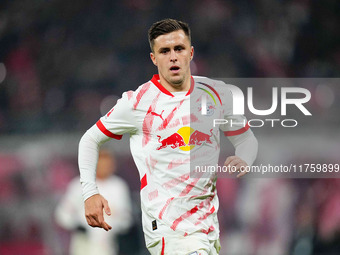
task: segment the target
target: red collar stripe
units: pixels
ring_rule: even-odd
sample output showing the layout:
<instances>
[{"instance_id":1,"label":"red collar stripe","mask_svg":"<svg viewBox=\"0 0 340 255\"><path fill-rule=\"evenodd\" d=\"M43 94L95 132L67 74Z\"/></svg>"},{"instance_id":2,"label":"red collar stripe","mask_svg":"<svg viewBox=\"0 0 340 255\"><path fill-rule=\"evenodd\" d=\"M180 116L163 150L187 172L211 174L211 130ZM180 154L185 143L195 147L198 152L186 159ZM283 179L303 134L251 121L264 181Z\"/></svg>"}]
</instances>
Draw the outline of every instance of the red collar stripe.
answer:
<instances>
[{"instance_id":1,"label":"red collar stripe","mask_svg":"<svg viewBox=\"0 0 340 255\"><path fill-rule=\"evenodd\" d=\"M194 83L195 83L193 78L191 75L191 83L189 91L187 92L186 96L190 95L194 88Z\"/></svg>"},{"instance_id":2,"label":"red collar stripe","mask_svg":"<svg viewBox=\"0 0 340 255\"><path fill-rule=\"evenodd\" d=\"M153 76L151 80L152 83L157 86L160 91L167 95L170 95L168 96L174 97L174 95L164 87L160 84L159 79L160 81L160 78L158 74L157 74ZM191 83L190 88L186 95L186 96L191 94L190 93L193 91L194 85L194 80L192 76L191 77Z\"/></svg>"},{"instance_id":3,"label":"red collar stripe","mask_svg":"<svg viewBox=\"0 0 340 255\"><path fill-rule=\"evenodd\" d=\"M174 95L161 85L158 80L160 79L159 76L160 75L154 75L151 80L152 83L156 85L159 89L160 90L164 93L172 97L174 97Z\"/></svg>"}]
</instances>

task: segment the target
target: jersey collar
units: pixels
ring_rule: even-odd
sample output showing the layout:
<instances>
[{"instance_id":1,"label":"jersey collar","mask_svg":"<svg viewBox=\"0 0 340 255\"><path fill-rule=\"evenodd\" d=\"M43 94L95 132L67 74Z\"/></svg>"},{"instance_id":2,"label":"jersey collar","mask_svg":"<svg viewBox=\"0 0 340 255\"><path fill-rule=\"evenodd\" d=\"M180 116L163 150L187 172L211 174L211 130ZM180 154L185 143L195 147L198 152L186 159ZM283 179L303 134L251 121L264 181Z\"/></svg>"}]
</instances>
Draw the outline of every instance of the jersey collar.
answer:
<instances>
[{"instance_id":1,"label":"jersey collar","mask_svg":"<svg viewBox=\"0 0 340 255\"><path fill-rule=\"evenodd\" d=\"M174 97L174 95L169 91L162 85L161 85L159 81L160 79L159 75L157 74L153 75L153 76L151 80L152 83L157 86L160 91L172 97ZM190 88L186 94L186 96L190 95L193 90L194 86L194 80L192 76L191 77L191 83Z\"/></svg>"}]
</instances>

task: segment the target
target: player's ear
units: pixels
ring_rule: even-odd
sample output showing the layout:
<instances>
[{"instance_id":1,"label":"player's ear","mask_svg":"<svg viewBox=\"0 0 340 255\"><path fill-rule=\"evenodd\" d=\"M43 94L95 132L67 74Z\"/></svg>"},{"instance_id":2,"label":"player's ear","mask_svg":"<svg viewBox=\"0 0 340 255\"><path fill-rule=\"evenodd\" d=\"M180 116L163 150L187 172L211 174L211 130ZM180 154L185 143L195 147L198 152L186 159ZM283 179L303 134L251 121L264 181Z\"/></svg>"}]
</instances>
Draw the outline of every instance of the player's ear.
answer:
<instances>
[{"instance_id":1,"label":"player's ear","mask_svg":"<svg viewBox=\"0 0 340 255\"><path fill-rule=\"evenodd\" d=\"M194 53L194 48L195 47L191 46L190 59L191 61L193 59Z\"/></svg>"},{"instance_id":2,"label":"player's ear","mask_svg":"<svg viewBox=\"0 0 340 255\"><path fill-rule=\"evenodd\" d=\"M153 52L151 52L150 55L150 57L154 65L157 66L157 62L155 56Z\"/></svg>"}]
</instances>

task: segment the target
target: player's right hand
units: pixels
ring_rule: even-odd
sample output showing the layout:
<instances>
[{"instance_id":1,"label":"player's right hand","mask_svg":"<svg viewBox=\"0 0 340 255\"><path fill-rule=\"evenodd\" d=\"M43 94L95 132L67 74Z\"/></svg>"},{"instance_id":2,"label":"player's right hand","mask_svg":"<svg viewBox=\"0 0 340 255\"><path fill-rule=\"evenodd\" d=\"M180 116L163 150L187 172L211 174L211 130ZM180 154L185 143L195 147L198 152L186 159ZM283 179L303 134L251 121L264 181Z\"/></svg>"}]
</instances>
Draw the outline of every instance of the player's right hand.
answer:
<instances>
[{"instance_id":1,"label":"player's right hand","mask_svg":"<svg viewBox=\"0 0 340 255\"><path fill-rule=\"evenodd\" d=\"M103 214L103 209L107 215L110 216L111 214L110 208L109 208L107 200L102 196L99 194L97 194L92 196L85 201L85 216L88 224L92 227L97 227L102 228L108 231L112 229L112 227L105 222Z\"/></svg>"}]
</instances>

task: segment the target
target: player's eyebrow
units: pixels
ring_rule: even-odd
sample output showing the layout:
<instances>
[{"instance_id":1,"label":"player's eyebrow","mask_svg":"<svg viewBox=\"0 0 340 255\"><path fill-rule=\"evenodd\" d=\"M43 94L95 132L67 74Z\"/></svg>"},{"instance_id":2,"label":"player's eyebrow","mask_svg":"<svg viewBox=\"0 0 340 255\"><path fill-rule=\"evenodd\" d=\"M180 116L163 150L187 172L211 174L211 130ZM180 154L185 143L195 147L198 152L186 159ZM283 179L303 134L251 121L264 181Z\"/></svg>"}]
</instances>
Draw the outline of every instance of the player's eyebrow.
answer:
<instances>
[{"instance_id":1,"label":"player's eyebrow","mask_svg":"<svg viewBox=\"0 0 340 255\"><path fill-rule=\"evenodd\" d=\"M183 48L183 49L187 47L183 44L177 44L179 45L175 45L174 48L174 49ZM161 52L165 50L165 51L169 51L170 49L170 47L162 47L157 50L160 52Z\"/></svg>"},{"instance_id":2,"label":"player's eyebrow","mask_svg":"<svg viewBox=\"0 0 340 255\"><path fill-rule=\"evenodd\" d=\"M158 52L167 51L171 50L170 49L169 47L162 47L158 49Z\"/></svg>"},{"instance_id":3,"label":"player's eyebrow","mask_svg":"<svg viewBox=\"0 0 340 255\"><path fill-rule=\"evenodd\" d=\"M186 47L186 45L182 43L179 44L174 46L175 50L177 48L181 48L185 49Z\"/></svg>"},{"instance_id":4,"label":"player's eyebrow","mask_svg":"<svg viewBox=\"0 0 340 255\"><path fill-rule=\"evenodd\" d=\"M181 45L177 45L173 48L176 49L185 49L186 48L185 45L179 44Z\"/></svg>"}]
</instances>

